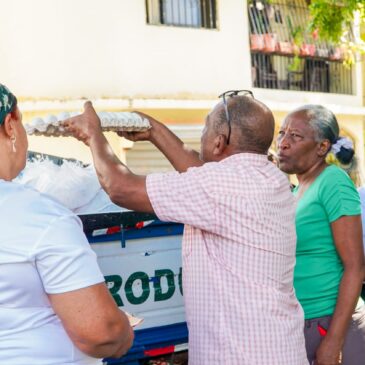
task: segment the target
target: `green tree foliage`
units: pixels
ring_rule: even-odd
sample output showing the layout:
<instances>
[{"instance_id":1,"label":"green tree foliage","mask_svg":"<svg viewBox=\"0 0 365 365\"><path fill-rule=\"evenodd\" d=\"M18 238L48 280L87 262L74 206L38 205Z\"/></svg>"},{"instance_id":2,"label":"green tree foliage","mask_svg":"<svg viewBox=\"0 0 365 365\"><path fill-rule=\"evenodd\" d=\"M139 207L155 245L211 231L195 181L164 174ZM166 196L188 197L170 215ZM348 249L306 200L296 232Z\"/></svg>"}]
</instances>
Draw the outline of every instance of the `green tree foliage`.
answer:
<instances>
[{"instance_id":1,"label":"green tree foliage","mask_svg":"<svg viewBox=\"0 0 365 365\"><path fill-rule=\"evenodd\" d=\"M361 24L365 25L365 0L311 0L309 7L311 16L310 29L313 31L318 32L318 35L321 39L329 41L336 44L341 44L345 50L346 58L347 63L353 63L356 52L360 52L364 53L365 49L364 43L361 37L357 37L354 35L353 28L355 17L358 16Z\"/></svg>"},{"instance_id":2,"label":"green tree foliage","mask_svg":"<svg viewBox=\"0 0 365 365\"><path fill-rule=\"evenodd\" d=\"M354 21L355 12L359 12L363 20L365 19L365 0L345 0L341 1L335 0L312 0L309 7L312 19L311 25L312 29L318 29L320 36L336 43L340 42L342 37L351 34L352 25Z\"/></svg>"}]
</instances>

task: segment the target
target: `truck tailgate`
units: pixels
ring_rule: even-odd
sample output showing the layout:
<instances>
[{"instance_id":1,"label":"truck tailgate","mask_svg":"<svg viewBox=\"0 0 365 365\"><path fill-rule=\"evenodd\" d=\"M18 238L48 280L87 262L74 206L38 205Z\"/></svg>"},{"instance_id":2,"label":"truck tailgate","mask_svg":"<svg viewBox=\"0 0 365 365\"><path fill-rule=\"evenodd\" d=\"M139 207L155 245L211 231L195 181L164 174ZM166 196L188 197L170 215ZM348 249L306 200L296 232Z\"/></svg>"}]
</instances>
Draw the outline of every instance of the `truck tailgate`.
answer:
<instances>
[{"instance_id":1,"label":"truck tailgate","mask_svg":"<svg viewBox=\"0 0 365 365\"><path fill-rule=\"evenodd\" d=\"M81 216L87 236L92 248L96 252L99 265L104 275L108 287L114 299L120 308L144 319L141 325L135 328L135 340L133 346L126 356L118 360L108 360L108 364L138 364L138 359L147 358L153 354L173 352L176 346L187 343L187 332L182 291L181 244L183 229L183 224L160 222L155 216L130 212L110 214Z\"/></svg>"}]
</instances>

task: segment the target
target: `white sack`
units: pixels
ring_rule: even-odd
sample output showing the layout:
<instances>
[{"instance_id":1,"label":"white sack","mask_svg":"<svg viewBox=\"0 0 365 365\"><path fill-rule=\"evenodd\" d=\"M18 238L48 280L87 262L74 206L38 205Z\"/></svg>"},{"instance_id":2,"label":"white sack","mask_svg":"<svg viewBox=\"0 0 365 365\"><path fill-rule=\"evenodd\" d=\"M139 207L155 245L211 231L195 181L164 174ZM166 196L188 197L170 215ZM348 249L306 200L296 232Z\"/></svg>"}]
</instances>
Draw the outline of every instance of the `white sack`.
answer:
<instances>
[{"instance_id":1,"label":"white sack","mask_svg":"<svg viewBox=\"0 0 365 365\"><path fill-rule=\"evenodd\" d=\"M74 210L75 214L88 214L105 213L120 212L128 210L119 206L111 202L110 198L104 190L100 189L93 199L85 205Z\"/></svg>"},{"instance_id":2,"label":"white sack","mask_svg":"<svg viewBox=\"0 0 365 365\"><path fill-rule=\"evenodd\" d=\"M99 192L101 188L95 171L94 166L84 167L78 163L67 161L65 160L62 165L56 165L51 161L46 159L40 161L28 162L26 167L16 181L23 184L29 185L41 192L49 195L70 209L74 211L78 208L84 206L92 200Z\"/></svg>"}]
</instances>

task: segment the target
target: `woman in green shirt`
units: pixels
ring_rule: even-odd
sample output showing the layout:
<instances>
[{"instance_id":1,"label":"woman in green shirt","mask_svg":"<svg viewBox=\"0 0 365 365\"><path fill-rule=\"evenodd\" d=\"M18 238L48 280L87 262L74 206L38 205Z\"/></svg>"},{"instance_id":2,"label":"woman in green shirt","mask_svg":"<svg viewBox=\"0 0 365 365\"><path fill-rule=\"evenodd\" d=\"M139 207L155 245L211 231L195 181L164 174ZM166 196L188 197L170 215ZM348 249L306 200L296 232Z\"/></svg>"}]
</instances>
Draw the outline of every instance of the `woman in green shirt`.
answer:
<instances>
[{"instance_id":1,"label":"woman in green shirt","mask_svg":"<svg viewBox=\"0 0 365 365\"><path fill-rule=\"evenodd\" d=\"M307 354L310 364L323 365L365 365L365 307L359 296L365 272L359 196L349 176L340 167L326 164L326 156L331 151L342 164L351 163L354 153L351 143L348 139L339 137L339 126L333 113L324 107L316 105L308 105L297 109L286 117L280 129L278 137L278 164L281 170L289 174L296 174L299 184L294 190L297 201L296 219L297 239L297 258L294 276L294 284L297 296L304 310L305 316L305 334Z\"/></svg>"}]
</instances>

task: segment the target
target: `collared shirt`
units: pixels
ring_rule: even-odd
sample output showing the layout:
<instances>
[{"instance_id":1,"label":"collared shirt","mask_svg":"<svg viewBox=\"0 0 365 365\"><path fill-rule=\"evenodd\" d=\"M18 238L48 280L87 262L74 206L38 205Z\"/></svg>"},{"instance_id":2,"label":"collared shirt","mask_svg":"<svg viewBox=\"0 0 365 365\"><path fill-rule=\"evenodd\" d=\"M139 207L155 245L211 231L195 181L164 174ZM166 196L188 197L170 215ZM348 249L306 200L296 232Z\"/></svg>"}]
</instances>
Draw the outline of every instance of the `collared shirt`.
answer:
<instances>
[{"instance_id":1,"label":"collared shirt","mask_svg":"<svg viewBox=\"0 0 365 365\"><path fill-rule=\"evenodd\" d=\"M244 365L307 365L303 333L304 323L303 311L296 298L293 288L293 271L295 263L296 236L295 231L295 203L286 177L263 155L240 153L218 162L205 163L202 167L188 169L186 173L175 172L149 175L147 179L147 191L156 214L161 220L185 223L182 253L183 259L183 288L189 332L189 365L235 364Z\"/></svg>"}]
</instances>

